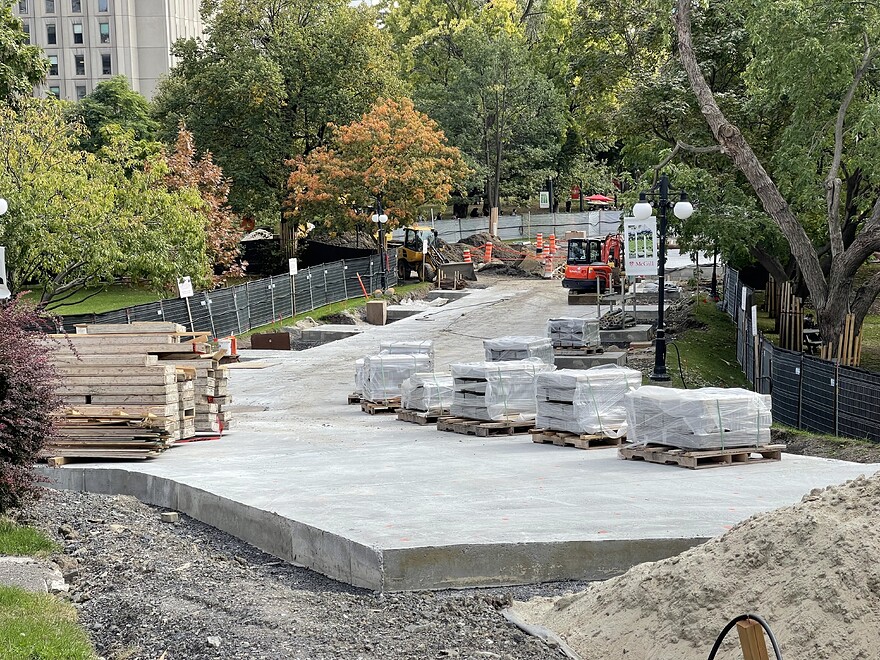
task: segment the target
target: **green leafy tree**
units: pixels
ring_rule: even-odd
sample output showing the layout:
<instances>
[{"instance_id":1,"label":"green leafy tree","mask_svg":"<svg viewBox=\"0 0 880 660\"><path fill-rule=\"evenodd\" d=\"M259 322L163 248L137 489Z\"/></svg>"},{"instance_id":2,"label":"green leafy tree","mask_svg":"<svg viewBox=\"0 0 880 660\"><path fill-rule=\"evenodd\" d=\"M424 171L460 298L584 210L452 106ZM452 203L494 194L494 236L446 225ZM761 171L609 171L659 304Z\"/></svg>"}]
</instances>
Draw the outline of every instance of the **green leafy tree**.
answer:
<instances>
[{"instance_id":1,"label":"green leafy tree","mask_svg":"<svg viewBox=\"0 0 880 660\"><path fill-rule=\"evenodd\" d=\"M151 118L149 102L141 94L131 89L128 79L124 76L116 76L98 84L93 91L81 100L72 108L71 116L82 123L88 131L81 137L81 147L87 151L96 153L110 142L106 130L111 126L116 126L125 131L131 131L136 141L149 142L156 139L159 124Z\"/></svg>"},{"instance_id":2,"label":"green leafy tree","mask_svg":"<svg viewBox=\"0 0 880 660\"><path fill-rule=\"evenodd\" d=\"M229 198L233 211L273 226L279 216L288 172L284 162L328 143L331 124L345 124L358 118L379 97L400 90L390 40L377 28L375 11L365 6L352 6L343 0L320 2L310 0L202 0L207 37L204 42L192 40L178 42L173 49L180 61L161 86L153 108L161 122L167 142L173 140L180 122L184 121L201 149L210 152L232 182Z\"/></svg>"},{"instance_id":3,"label":"green leafy tree","mask_svg":"<svg viewBox=\"0 0 880 660\"><path fill-rule=\"evenodd\" d=\"M20 99L31 95L33 87L44 79L48 69L48 63L43 57L41 49L28 43L28 36L24 33L22 21L13 14L10 1L4 0L0 2L0 102L13 103Z\"/></svg>"}]
</instances>

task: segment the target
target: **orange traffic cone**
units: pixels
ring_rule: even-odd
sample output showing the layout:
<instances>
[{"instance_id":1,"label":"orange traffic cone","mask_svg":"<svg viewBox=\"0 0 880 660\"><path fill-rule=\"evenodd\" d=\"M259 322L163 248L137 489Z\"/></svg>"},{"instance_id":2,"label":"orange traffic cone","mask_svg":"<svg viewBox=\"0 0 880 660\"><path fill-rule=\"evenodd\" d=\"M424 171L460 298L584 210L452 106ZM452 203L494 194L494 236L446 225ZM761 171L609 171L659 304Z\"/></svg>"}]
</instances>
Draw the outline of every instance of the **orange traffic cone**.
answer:
<instances>
[{"instance_id":1,"label":"orange traffic cone","mask_svg":"<svg viewBox=\"0 0 880 660\"><path fill-rule=\"evenodd\" d=\"M485 244L485 254L484 259L487 264L492 260L493 244L489 242Z\"/></svg>"},{"instance_id":2,"label":"orange traffic cone","mask_svg":"<svg viewBox=\"0 0 880 660\"><path fill-rule=\"evenodd\" d=\"M543 237L542 233L536 233L536 254L541 254L543 251Z\"/></svg>"},{"instance_id":3,"label":"orange traffic cone","mask_svg":"<svg viewBox=\"0 0 880 660\"><path fill-rule=\"evenodd\" d=\"M553 272L553 264L552 257L548 254L544 261L544 272L543 277L546 279L551 279Z\"/></svg>"},{"instance_id":4,"label":"orange traffic cone","mask_svg":"<svg viewBox=\"0 0 880 660\"><path fill-rule=\"evenodd\" d=\"M469 249L464 249L463 254L463 258L465 263L472 263L471 254Z\"/></svg>"},{"instance_id":5,"label":"orange traffic cone","mask_svg":"<svg viewBox=\"0 0 880 660\"><path fill-rule=\"evenodd\" d=\"M550 234L549 239L549 250L551 256L556 254L557 247L555 234Z\"/></svg>"}]
</instances>

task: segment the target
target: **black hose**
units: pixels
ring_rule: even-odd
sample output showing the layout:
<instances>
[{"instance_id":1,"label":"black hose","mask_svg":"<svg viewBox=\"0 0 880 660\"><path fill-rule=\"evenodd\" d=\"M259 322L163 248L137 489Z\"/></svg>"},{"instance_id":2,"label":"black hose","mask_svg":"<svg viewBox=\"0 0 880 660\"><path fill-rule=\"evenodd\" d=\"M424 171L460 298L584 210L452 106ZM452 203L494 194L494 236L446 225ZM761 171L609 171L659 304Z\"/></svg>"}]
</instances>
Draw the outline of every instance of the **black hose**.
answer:
<instances>
[{"instance_id":1,"label":"black hose","mask_svg":"<svg viewBox=\"0 0 880 660\"><path fill-rule=\"evenodd\" d=\"M678 348L676 343L672 342L668 342L666 346L671 346L675 348L677 355L678 361L678 365L683 386L686 390L688 387L684 378L684 374L681 359L680 352Z\"/></svg>"},{"instance_id":2,"label":"black hose","mask_svg":"<svg viewBox=\"0 0 880 660\"><path fill-rule=\"evenodd\" d=\"M745 620L753 620L759 623L767 634L770 640L775 656L777 660L782 660L782 655L775 637L766 621L758 615L752 614L745 614L736 617L727 623L716 640L707 660L714 660L722 642L732 628L739 622Z\"/></svg>"}]
</instances>

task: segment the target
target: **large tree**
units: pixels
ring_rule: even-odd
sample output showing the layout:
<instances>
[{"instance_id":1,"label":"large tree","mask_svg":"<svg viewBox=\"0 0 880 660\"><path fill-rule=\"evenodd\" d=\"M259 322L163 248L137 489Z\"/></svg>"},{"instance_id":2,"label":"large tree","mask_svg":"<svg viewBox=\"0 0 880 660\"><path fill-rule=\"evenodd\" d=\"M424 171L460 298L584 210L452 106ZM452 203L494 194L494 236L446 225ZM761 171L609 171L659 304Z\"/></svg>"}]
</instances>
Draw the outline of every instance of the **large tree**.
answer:
<instances>
[{"instance_id":1,"label":"large tree","mask_svg":"<svg viewBox=\"0 0 880 660\"><path fill-rule=\"evenodd\" d=\"M151 118L149 103L143 95L131 89L128 79L124 76L116 76L108 80L100 82L93 91L72 107L71 115L82 123L87 130L82 137L81 145L85 150L95 153L108 144L107 128L113 125L132 132L137 141L151 141L155 140L159 124Z\"/></svg>"},{"instance_id":2,"label":"large tree","mask_svg":"<svg viewBox=\"0 0 880 660\"><path fill-rule=\"evenodd\" d=\"M181 121L185 122L199 148L210 152L232 182L229 200L234 211L273 226L278 219L288 171L284 161L306 153L327 143L330 124L345 124L357 118L380 96L398 91L395 60L388 37L377 28L375 10L363 5L353 6L343 0L202 0L202 10L208 39L180 41L173 48L180 61L160 87L154 111L163 124L166 141L173 141Z\"/></svg>"},{"instance_id":3,"label":"large tree","mask_svg":"<svg viewBox=\"0 0 880 660\"><path fill-rule=\"evenodd\" d=\"M318 221L335 230L343 230L358 221L367 223L379 201L388 215L390 228L416 221L421 206L427 203L445 204L456 183L466 177L467 169L458 149L448 145L445 136L434 121L416 110L410 100L405 98L398 101L390 99L381 100L359 120L335 130L331 144L316 149L293 162L294 169L289 178L288 214L297 222Z\"/></svg>"},{"instance_id":4,"label":"large tree","mask_svg":"<svg viewBox=\"0 0 880 660\"><path fill-rule=\"evenodd\" d=\"M34 86L43 80L48 70L48 62L43 56L42 51L38 46L30 45L28 35L24 33L22 21L12 13L11 3L3 0L0 4L0 102L13 103L20 99L31 95Z\"/></svg>"},{"instance_id":5,"label":"large tree","mask_svg":"<svg viewBox=\"0 0 880 660\"><path fill-rule=\"evenodd\" d=\"M722 110L696 54L692 33L690 0L677 0L675 23L681 60L705 121L719 147L748 181L761 205L787 241L809 293L825 341L833 341L842 335L846 313L854 313L858 328L880 291L880 273L872 276L856 289L852 280L869 256L880 248L880 151L877 147L880 133L880 80L873 65L875 44L880 36L880 8L837 0L818 4L799 1L745 5L746 21L754 54L748 68L749 92L763 103L779 109L786 118L773 153L761 159L742 129ZM841 178L859 170L857 190ZM824 269L821 254L826 241L831 250Z\"/></svg>"}]
</instances>

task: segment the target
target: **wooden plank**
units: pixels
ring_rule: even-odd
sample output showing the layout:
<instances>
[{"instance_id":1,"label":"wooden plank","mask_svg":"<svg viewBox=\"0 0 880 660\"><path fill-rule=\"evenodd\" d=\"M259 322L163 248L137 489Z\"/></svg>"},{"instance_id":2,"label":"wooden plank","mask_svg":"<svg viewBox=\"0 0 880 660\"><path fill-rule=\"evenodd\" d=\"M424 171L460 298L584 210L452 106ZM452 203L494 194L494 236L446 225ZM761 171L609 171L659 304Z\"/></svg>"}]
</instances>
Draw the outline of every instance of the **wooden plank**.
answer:
<instances>
[{"instance_id":1,"label":"wooden plank","mask_svg":"<svg viewBox=\"0 0 880 660\"><path fill-rule=\"evenodd\" d=\"M744 660L769 660L769 659L763 627L757 622L748 618L747 620L737 622L737 630Z\"/></svg>"},{"instance_id":2,"label":"wooden plank","mask_svg":"<svg viewBox=\"0 0 880 660\"><path fill-rule=\"evenodd\" d=\"M448 410L425 411L406 409L401 408L397 410L397 420L420 425L436 424L440 417L448 414Z\"/></svg>"},{"instance_id":3,"label":"wooden plank","mask_svg":"<svg viewBox=\"0 0 880 660\"><path fill-rule=\"evenodd\" d=\"M134 323L124 324L77 324L75 327L78 333L82 329L84 333L93 334L112 334L119 333L124 334L133 332L156 333L182 333L186 331L186 327L182 325L171 322L159 321L139 321Z\"/></svg>"},{"instance_id":4,"label":"wooden plank","mask_svg":"<svg viewBox=\"0 0 880 660\"><path fill-rule=\"evenodd\" d=\"M76 334L71 335L61 334L48 334L49 339L55 339L65 341L69 341L75 346L125 346L135 344L152 344L161 345L175 343L174 338L167 334L155 335L98 335Z\"/></svg>"},{"instance_id":5,"label":"wooden plank","mask_svg":"<svg viewBox=\"0 0 880 660\"><path fill-rule=\"evenodd\" d=\"M71 352L51 352L50 361L57 366L104 367L147 366L159 365L159 358L154 355L81 355L77 356Z\"/></svg>"},{"instance_id":6,"label":"wooden plank","mask_svg":"<svg viewBox=\"0 0 880 660\"><path fill-rule=\"evenodd\" d=\"M143 385L133 386L132 392L125 392L126 388L113 385L78 385L76 384L66 385L63 380L57 389L60 394L87 395L114 395L127 394L134 395L138 394L151 395L160 395L165 394L177 396L176 382L166 385Z\"/></svg>"},{"instance_id":7,"label":"wooden plank","mask_svg":"<svg viewBox=\"0 0 880 660\"><path fill-rule=\"evenodd\" d=\"M622 446L625 442L625 436L618 438L610 438L603 435L591 434L575 434L570 432L540 429L531 431L533 442L541 444L552 444L556 446L567 446L587 450L611 448Z\"/></svg>"},{"instance_id":8,"label":"wooden plank","mask_svg":"<svg viewBox=\"0 0 880 660\"><path fill-rule=\"evenodd\" d=\"M201 354L208 350L207 344L173 343L162 343L150 342L148 343L136 343L121 345L108 344L89 346L75 344L75 348L79 355L114 355L121 354L126 355L143 353L144 354L156 354L160 355L181 354L187 355L195 353ZM56 347L56 352L66 352L73 356L73 350L69 347Z\"/></svg>"},{"instance_id":9,"label":"wooden plank","mask_svg":"<svg viewBox=\"0 0 880 660\"><path fill-rule=\"evenodd\" d=\"M109 378L134 374L162 374L175 375L176 371L174 367L156 364L150 365L119 365L109 366L84 363L66 363L56 364L55 369L59 374L68 374L74 376L89 375L100 376Z\"/></svg>"},{"instance_id":10,"label":"wooden plank","mask_svg":"<svg viewBox=\"0 0 880 660\"><path fill-rule=\"evenodd\" d=\"M505 436L529 433L534 427L534 421L508 421L490 422L466 418L450 417L441 417L437 423L437 430L442 431L447 431L467 435L473 435L479 437Z\"/></svg>"},{"instance_id":11,"label":"wooden plank","mask_svg":"<svg viewBox=\"0 0 880 660\"><path fill-rule=\"evenodd\" d=\"M178 381L174 374L139 375L134 372L127 375L119 375L111 377L99 375L77 375L61 374L60 382L63 387L71 387L84 386L93 391L101 390L106 384L113 383L105 386L115 391L122 389L128 389L132 390L144 386L174 386Z\"/></svg>"},{"instance_id":12,"label":"wooden plank","mask_svg":"<svg viewBox=\"0 0 880 660\"><path fill-rule=\"evenodd\" d=\"M172 394L125 394L91 395L88 403L102 405L124 405L128 404L143 405L170 404L177 404L178 400L178 396L176 392Z\"/></svg>"},{"instance_id":13,"label":"wooden plank","mask_svg":"<svg viewBox=\"0 0 880 660\"><path fill-rule=\"evenodd\" d=\"M400 397L396 397L391 399L380 401L375 401L361 400L361 407L362 411L372 415L394 413L400 408Z\"/></svg>"},{"instance_id":14,"label":"wooden plank","mask_svg":"<svg viewBox=\"0 0 880 660\"><path fill-rule=\"evenodd\" d=\"M69 417L83 418L130 419L140 419L146 417L163 417L173 414L177 414L177 406L140 406L136 405L126 406L114 406L82 404L75 406L67 406L62 410L62 414Z\"/></svg>"},{"instance_id":15,"label":"wooden plank","mask_svg":"<svg viewBox=\"0 0 880 660\"><path fill-rule=\"evenodd\" d=\"M773 462L781 460L781 452L785 450L785 445L765 445L757 447L747 447L723 450L690 451L659 445L646 445L637 447L629 446L621 447L618 451L619 457L625 460L640 460L653 463L668 465L675 465L690 469L700 469L733 465L748 465L766 462ZM751 454L758 454L761 458L754 458Z\"/></svg>"}]
</instances>

